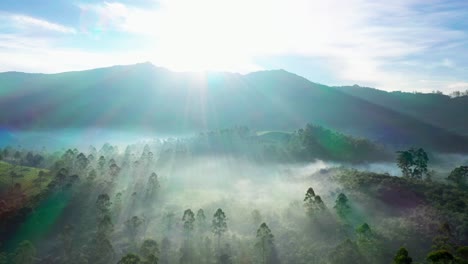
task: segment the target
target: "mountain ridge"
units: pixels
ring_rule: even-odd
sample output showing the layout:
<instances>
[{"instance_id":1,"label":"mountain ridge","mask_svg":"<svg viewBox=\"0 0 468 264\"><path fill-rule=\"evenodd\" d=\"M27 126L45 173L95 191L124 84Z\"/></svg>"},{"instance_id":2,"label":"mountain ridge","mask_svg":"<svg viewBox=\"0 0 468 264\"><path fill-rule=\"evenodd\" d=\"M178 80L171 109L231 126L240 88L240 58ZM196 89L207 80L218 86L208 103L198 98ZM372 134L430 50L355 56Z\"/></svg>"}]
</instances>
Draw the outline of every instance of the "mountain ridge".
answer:
<instances>
[{"instance_id":1,"label":"mountain ridge","mask_svg":"<svg viewBox=\"0 0 468 264\"><path fill-rule=\"evenodd\" d=\"M379 142L395 146L420 145L442 151L455 152L468 151L468 139L448 130L412 116L363 98L350 94L342 89L314 83L299 75L282 70L262 71L246 74L220 72L200 73L175 72L146 63L131 65L123 65L80 71L51 74L28 74L6 78L4 73L0 73L0 86L2 93L0 100L0 114L0 126L20 130L45 130L50 129L100 127L104 128L171 132L199 132L243 125L260 130L293 130L302 127L307 123L313 123L351 135L366 137Z\"/></svg>"}]
</instances>

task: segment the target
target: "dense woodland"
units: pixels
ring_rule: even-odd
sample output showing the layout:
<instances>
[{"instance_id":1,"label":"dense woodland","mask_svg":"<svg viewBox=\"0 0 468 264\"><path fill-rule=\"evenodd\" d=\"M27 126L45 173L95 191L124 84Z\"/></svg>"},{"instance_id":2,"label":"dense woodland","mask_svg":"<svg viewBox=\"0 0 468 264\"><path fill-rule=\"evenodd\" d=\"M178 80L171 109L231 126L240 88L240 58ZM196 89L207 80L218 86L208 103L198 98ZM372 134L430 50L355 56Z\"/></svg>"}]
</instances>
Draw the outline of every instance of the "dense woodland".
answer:
<instances>
[{"instance_id":1,"label":"dense woodland","mask_svg":"<svg viewBox=\"0 0 468 264\"><path fill-rule=\"evenodd\" d=\"M101 148L90 146L88 150L69 149L62 151L33 151L17 147L7 147L0 150L0 263L302 263L468 263L468 167L461 164L450 172L434 175L428 153L422 148L405 149L393 154L369 141L346 136L318 126L309 125L293 133L255 133L244 127L200 134L193 138L157 140L120 147L105 143ZM401 176L361 171L338 165L312 168L308 166L318 159L352 164L367 161L390 161L401 169Z\"/></svg>"}]
</instances>

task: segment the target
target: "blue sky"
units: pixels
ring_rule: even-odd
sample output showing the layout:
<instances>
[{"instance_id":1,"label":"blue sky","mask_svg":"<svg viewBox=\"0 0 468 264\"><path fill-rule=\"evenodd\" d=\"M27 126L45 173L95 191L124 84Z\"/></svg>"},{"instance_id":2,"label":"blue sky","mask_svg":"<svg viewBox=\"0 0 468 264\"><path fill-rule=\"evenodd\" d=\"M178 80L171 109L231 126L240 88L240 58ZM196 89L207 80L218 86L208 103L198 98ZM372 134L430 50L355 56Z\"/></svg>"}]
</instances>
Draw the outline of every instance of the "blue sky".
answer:
<instances>
[{"instance_id":1,"label":"blue sky","mask_svg":"<svg viewBox=\"0 0 468 264\"><path fill-rule=\"evenodd\" d=\"M94 0L71 1L58 0L1 0L0 5L0 71L57 72L88 69L119 64L130 64L147 61L177 71L199 71L210 70L246 73L251 71L282 68L308 78L312 81L332 85L357 84L381 89L428 92L438 90L448 93L468 89L468 1L408 0L377 1L373 0L332 0L324 1L302 0L175 0L98 1Z\"/></svg>"}]
</instances>

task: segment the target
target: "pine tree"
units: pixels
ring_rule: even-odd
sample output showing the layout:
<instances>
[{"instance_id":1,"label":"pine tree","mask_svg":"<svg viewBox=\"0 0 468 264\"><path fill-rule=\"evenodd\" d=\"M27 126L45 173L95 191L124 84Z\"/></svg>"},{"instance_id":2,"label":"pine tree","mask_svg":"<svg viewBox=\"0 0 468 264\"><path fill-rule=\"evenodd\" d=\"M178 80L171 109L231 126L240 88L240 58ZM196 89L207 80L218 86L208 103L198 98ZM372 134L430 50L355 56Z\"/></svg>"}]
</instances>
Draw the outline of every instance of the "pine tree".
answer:
<instances>
[{"instance_id":1,"label":"pine tree","mask_svg":"<svg viewBox=\"0 0 468 264\"><path fill-rule=\"evenodd\" d=\"M227 231L227 224L226 220L227 220L226 216L222 209L218 208L213 217L212 224L212 231L217 237L218 243L217 241L218 247L218 251L220 247L220 239L223 234Z\"/></svg>"}]
</instances>

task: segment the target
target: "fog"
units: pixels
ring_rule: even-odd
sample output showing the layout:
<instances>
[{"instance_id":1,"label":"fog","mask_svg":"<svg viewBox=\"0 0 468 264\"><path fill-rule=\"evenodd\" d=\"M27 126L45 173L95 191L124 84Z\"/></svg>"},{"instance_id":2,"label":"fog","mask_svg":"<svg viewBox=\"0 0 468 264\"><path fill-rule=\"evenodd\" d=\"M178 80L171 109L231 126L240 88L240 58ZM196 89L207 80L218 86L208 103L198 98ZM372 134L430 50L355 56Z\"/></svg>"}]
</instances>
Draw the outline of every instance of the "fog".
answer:
<instances>
[{"instance_id":1,"label":"fog","mask_svg":"<svg viewBox=\"0 0 468 264\"><path fill-rule=\"evenodd\" d=\"M158 243L162 254L158 256L162 263L206 263L207 258L216 258L218 263L281 263L311 263L329 263L341 246L350 246L343 242L350 238L363 247L362 237L354 231L367 222L379 236L386 236L381 242L374 241L376 247L392 249L372 255L362 254L373 263L382 263L391 258L391 253L409 238L403 236L412 233L409 247L415 256L421 258L430 247L427 237L418 234L433 229L439 219L427 204L418 205L418 200L403 187L398 187L398 195L411 198L400 198L377 183L368 193L345 187L337 177L352 170L378 173L384 175L400 177L401 173L395 162L348 163L317 160L309 162L279 162L251 159L246 156L220 152L199 154L187 147L186 137L154 138L128 134L118 134L101 147L99 138L86 137L82 145L50 155L45 152L44 166L50 170L50 182L43 189L45 200L38 200L34 215L20 225L5 246L12 250L20 241L29 240L36 246L42 263L66 263L73 258L92 263L115 263L127 254L140 252L144 241L151 239ZM269 251L276 260L260 261L257 232L261 223L267 224L275 239ZM435 164L430 166L442 180L448 172L450 164L465 160L466 156L431 154ZM225 213L227 229L218 236L212 231L212 222L218 209ZM337 206L339 197L343 192L349 200L348 213L345 217ZM315 203L312 210L305 200L308 189L313 188ZM201 208L207 220L194 216ZM227 254L233 262L224 262L219 259ZM67 248L64 239L80 247ZM193 213L192 222L186 219L187 210ZM70 134L68 138L70 144L79 138ZM393 197L389 203L385 195ZM423 225L419 222L421 218L426 219ZM98 141L97 147L89 146ZM297 248L307 248L303 252Z\"/></svg>"}]
</instances>

